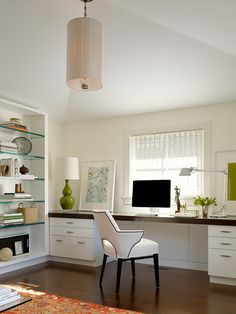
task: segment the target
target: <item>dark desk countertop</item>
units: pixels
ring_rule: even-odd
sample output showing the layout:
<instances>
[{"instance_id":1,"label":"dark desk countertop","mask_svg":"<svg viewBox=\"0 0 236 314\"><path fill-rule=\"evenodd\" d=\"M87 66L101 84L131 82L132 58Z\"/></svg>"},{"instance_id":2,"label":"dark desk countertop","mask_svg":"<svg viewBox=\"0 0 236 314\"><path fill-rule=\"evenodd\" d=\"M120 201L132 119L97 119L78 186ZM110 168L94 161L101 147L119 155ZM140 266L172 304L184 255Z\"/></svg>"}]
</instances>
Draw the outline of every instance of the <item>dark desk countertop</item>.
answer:
<instances>
[{"instance_id":1,"label":"dark desk countertop","mask_svg":"<svg viewBox=\"0 0 236 314\"><path fill-rule=\"evenodd\" d=\"M151 222L174 223L196 224L211 225L227 225L236 226L236 216L229 216L225 218L204 218L196 217L198 218L186 217L160 216L149 216L139 215L131 213L120 213L116 212L118 213L113 213L113 217L117 220L130 221L142 221ZM92 212L78 211L69 210L65 211L60 210L62 211L57 211L49 212L49 217L66 218L89 219L93 219L93 215Z\"/></svg>"}]
</instances>

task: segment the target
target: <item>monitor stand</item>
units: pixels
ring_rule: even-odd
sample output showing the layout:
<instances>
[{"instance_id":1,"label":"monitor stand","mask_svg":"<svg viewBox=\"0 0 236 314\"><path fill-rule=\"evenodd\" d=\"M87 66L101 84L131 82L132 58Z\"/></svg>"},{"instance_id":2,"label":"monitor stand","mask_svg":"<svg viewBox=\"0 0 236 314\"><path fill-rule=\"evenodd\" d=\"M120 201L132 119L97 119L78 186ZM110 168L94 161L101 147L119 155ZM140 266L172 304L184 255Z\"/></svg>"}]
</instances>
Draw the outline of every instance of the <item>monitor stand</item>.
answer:
<instances>
[{"instance_id":1,"label":"monitor stand","mask_svg":"<svg viewBox=\"0 0 236 314\"><path fill-rule=\"evenodd\" d=\"M159 214L159 208L151 207L150 208L150 214L152 214L158 216Z\"/></svg>"}]
</instances>

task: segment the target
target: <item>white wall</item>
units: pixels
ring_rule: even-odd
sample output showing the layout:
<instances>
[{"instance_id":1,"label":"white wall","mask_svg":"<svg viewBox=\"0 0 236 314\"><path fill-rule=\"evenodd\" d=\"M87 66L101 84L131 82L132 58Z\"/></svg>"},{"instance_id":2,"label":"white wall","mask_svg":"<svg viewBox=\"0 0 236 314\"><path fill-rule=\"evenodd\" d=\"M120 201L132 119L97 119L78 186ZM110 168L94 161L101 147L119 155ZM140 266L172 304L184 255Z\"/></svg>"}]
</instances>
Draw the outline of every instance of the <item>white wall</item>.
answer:
<instances>
[{"instance_id":1,"label":"white wall","mask_svg":"<svg viewBox=\"0 0 236 314\"><path fill-rule=\"evenodd\" d=\"M56 178L55 167L55 161L56 157L64 156L64 141L65 143L64 134L64 130L65 126L63 124L52 121L49 121L49 194L49 211L58 210L60 209L59 197L63 195L62 194L61 192L63 188L64 183L60 180L59 182Z\"/></svg>"},{"instance_id":2,"label":"white wall","mask_svg":"<svg viewBox=\"0 0 236 314\"><path fill-rule=\"evenodd\" d=\"M83 161L94 160L107 160L116 159L117 165L114 211L126 210L128 206L124 206L121 198L124 194L123 188L124 186L124 140L126 132L133 129L152 129L156 128L165 130L170 129L181 128L181 126L194 125L197 123L207 123L209 126L209 133L211 142L208 157L212 168L224 167L227 161L236 161L236 142L235 138L236 130L236 104L221 104L223 105L204 106L193 108L168 111L111 119L90 121L71 124L59 127L55 123L50 125L50 137L54 144L49 146L51 160L63 149L64 156L78 156L80 159L80 167ZM50 203L52 206L52 210L56 210L55 204L58 204L58 189L62 188L57 186L56 189L51 187L50 193L51 197ZM76 187L73 192L78 201L79 195L79 189Z\"/></svg>"}]
</instances>

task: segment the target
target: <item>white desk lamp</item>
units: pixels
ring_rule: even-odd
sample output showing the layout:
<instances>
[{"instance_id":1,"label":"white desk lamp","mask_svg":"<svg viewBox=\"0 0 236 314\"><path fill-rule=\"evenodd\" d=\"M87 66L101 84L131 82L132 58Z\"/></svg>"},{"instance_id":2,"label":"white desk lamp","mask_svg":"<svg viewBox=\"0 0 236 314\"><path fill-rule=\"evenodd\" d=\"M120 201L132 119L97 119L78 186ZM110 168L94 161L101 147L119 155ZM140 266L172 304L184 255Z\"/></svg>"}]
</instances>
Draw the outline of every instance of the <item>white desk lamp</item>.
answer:
<instances>
[{"instance_id":1,"label":"white desk lamp","mask_svg":"<svg viewBox=\"0 0 236 314\"><path fill-rule=\"evenodd\" d=\"M228 173L227 169L221 170L214 170L216 169L208 170L200 169L193 167L189 167L191 168L182 168L179 175L182 176L189 176L193 173L200 172L217 173L222 173L225 175L224 178L223 187L224 185L224 202L222 208L218 211L213 214L214 217L214 215L216 216L220 215L221 217L225 217L224 211L226 210L227 191L226 186L226 177Z\"/></svg>"},{"instance_id":2,"label":"white desk lamp","mask_svg":"<svg viewBox=\"0 0 236 314\"><path fill-rule=\"evenodd\" d=\"M204 172L221 173L225 173L223 174L227 175L227 169L221 170L210 170L198 169L194 167L189 167L191 168L182 168L179 175L182 176L189 176L193 173L198 172Z\"/></svg>"},{"instance_id":3,"label":"white desk lamp","mask_svg":"<svg viewBox=\"0 0 236 314\"><path fill-rule=\"evenodd\" d=\"M64 210L69 210L73 208L74 204L75 201L73 196L72 195L72 190L70 186L69 185L69 180L79 180L79 159L74 157L65 157L61 158L57 158L56 163L56 175L58 179L65 179L65 186L62 192L63 196L60 198L60 202L61 206Z\"/></svg>"}]
</instances>

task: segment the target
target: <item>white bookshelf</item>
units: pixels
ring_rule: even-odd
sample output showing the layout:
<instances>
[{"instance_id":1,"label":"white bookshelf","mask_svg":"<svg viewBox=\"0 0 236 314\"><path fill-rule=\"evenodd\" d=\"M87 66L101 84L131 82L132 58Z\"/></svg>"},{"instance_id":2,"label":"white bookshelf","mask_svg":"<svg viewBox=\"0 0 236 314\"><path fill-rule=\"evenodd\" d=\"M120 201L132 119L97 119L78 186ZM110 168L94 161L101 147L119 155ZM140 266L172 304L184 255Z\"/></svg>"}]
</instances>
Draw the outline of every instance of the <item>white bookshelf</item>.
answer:
<instances>
[{"instance_id":1,"label":"white bookshelf","mask_svg":"<svg viewBox=\"0 0 236 314\"><path fill-rule=\"evenodd\" d=\"M14 213L20 202L24 202L24 207L31 207L35 203L39 212L39 217L38 222L26 225L0 226L0 239L26 234L29 234L29 253L17 256L13 256L11 260L6 262L0 260L0 273L3 273L5 269L9 271L23 267L35 264L41 258L48 255L48 163L48 119L47 114L20 104L4 99L0 98L0 124L13 118L19 118L22 124L27 126L27 132L20 130L11 129L0 125L0 141L11 142L18 137L23 137L29 140L32 145L32 149L30 153L24 155L17 152L4 152L4 149L0 153L0 160L11 158L18 161L19 167L23 165L29 169L30 177L14 175L0 176L0 194L15 192L15 184L21 184L24 192L32 195L33 201L23 200L4 201L0 199L0 214L5 213Z\"/></svg>"}]
</instances>

